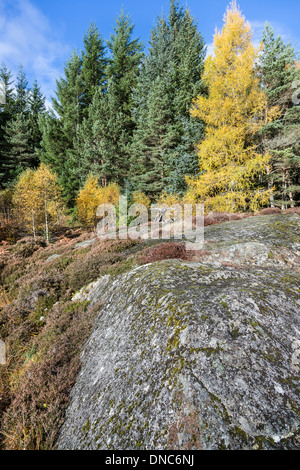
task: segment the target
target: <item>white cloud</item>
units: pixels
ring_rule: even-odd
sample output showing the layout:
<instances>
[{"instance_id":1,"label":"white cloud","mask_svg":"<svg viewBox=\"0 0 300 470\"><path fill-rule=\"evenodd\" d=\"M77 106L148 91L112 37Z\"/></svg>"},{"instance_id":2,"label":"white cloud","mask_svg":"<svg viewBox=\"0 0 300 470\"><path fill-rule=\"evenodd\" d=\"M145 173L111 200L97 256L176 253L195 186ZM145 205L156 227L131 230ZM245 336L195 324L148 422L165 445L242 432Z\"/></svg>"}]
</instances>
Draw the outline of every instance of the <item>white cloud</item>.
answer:
<instances>
[{"instance_id":1,"label":"white cloud","mask_svg":"<svg viewBox=\"0 0 300 470\"><path fill-rule=\"evenodd\" d=\"M259 46L262 38L263 31L267 22L270 23L274 31L275 37L281 36L284 42L286 43L290 42L293 46L297 46L299 42L299 39L295 37L289 30L289 29L277 22L270 20L263 21L257 20L249 20L252 29L253 35L253 42L257 48Z\"/></svg>"},{"instance_id":2,"label":"white cloud","mask_svg":"<svg viewBox=\"0 0 300 470\"><path fill-rule=\"evenodd\" d=\"M29 0L0 0L0 62L4 62L15 74L19 63L23 65L26 72L32 77L37 79L41 87L42 91L48 99L53 93L55 86L55 80L62 74L61 65L70 53L70 49L56 34L48 20L39 9L34 6Z\"/></svg>"},{"instance_id":3,"label":"white cloud","mask_svg":"<svg viewBox=\"0 0 300 470\"><path fill-rule=\"evenodd\" d=\"M252 37L252 41L255 47L259 48L266 23L269 22L273 28L275 36L276 37L280 35L285 43L289 42L296 47L297 52L297 47L300 43L299 39L294 37L287 28L277 22L271 21L250 20L249 23L250 23L253 36ZM207 55L214 55L214 43L212 42L207 45Z\"/></svg>"},{"instance_id":4,"label":"white cloud","mask_svg":"<svg viewBox=\"0 0 300 470\"><path fill-rule=\"evenodd\" d=\"M206 48L207 47L206 57L211 56L215 55L214 54L214 43L212 42L208 44L207 44Z\"/></svg>"}]
</instances>

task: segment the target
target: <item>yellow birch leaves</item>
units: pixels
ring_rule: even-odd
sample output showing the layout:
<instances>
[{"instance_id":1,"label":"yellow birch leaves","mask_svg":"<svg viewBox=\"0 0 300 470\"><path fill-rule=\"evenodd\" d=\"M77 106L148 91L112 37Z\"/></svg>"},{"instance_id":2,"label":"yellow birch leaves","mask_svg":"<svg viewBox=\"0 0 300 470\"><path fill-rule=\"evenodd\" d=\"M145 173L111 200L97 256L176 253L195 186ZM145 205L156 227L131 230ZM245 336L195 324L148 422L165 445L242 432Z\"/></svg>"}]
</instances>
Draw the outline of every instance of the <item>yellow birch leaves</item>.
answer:
<instances>
[{"instance_id":1,"label":"yellow birch leaves","mask_svg":"<svg viewBox=\"0 0 300 470\"><path fill-rule=\"evenodd\" d=\"M98 207L102 204L109 203L116 205L119 201L120 193L119 187L116 183L112 183L104 187L99 186L97 177L91 174L87 179L85 185L79 193L76 202L78 213L78 218L85 228L95 228L97 223L97 217L96 215Z\"/></svg>"},{"instance_id":2,"label":"yellow birch leaves","mask_svg":"<svg viewBox=\"0 0 300 470\"><path fill-rule=\"evenodd\" d=\"M21 174L14 192L13 201L18 220L22 221L25 227L32 231L34 238L41 230L45 235L48 242L49 240L49 226L58 221L59 217L62 213L62 206L60 190L57 184L57 176L46 166L42 163L37 170L28 169Z\"/></svg>"}]
</instances>

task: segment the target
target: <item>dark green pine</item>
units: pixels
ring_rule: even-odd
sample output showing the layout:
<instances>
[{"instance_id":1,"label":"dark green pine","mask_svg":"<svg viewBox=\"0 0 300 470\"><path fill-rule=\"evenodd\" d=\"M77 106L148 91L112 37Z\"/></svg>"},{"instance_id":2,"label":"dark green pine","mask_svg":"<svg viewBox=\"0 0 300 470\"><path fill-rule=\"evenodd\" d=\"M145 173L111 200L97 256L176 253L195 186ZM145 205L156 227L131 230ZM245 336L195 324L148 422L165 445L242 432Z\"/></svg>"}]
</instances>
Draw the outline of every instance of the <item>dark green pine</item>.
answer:
<instances>
[{"instance_id":1,"label":"dark green pine","mask_svg":"<svg viewBox=\"0 0 300 470\"><path fill-rule=\"evenodd\" d=\"M29 105L29 120L31 133L30 138L30 145L33 151L36 155L34 163L33 163L35 167L38 166L39 160L37 152L41 147L42 133L40 127L39 121L41 116L46 113L45 97L42 93L38 84L36 80L29 95L28 103Z\"/></svg>"},{"instance_id":2,"label":"dark green pine","mask_svg":"<svg viewBox=\"0 0 300 470\"><path fill-rule=\"evenodd\" d=\"M10 175L7 168L6 164L7 156L9 153L9 144L6 137L5 130L8 123L13 117L15 110L15 100L13 84L14 84L11 71L8 70L5 64L1 64L0 73L0 81L3 83L5 91L5 104L0 104L0 188L2 188L10 183Z\"/></svg>"},{"instance_id":3,"label":"dark green pine","mask_svg":"<svg viewBox=\"0 0 300 470\"><path fill-rule=\"evenodd\" d=\"M74 51L71 57L66 63L64 70L64 77L57 81L56 92L57 97L52 99L54 113L46 118L41 120L41 127L43 135L39 154L41 161L51 166L58 176L59 182L62 185L63 193L67 202L70 206L73 204L83 178L82 163L82 158L79 152L79 131L84 115L84 87L82 73L82 61L80 56Z\"/></svg>"},{"instance_id":4,"label":"dark green pine","mask_svg":"<svg viewBox=\"0 0 300 470\"><path fill-rule=\"evenodd\" d=\"M278 205L284 208L295 205L300 198L300 108L293 101L294 86L300 83L300 71L297 67L295 50L290 43L285 43L280 36L275 37L273 27L267 23L264 30L262 41L263 47L260 59L259 69L262 85L267 95L269 107L277 106L279 110L279 116L269 124L265 125L260 134L261 138L261 145L264 151L271 153L271 171L268 177L268 183L270 187L275 187L275 199L271 201L272 205Z\"/></svg>"},{"instance_id":5,"label":"dark green pine","mask_svg":"<svg viewBox=\"0 0 300 470\"><path fill-rule=\"evenodd\" d=\"M123 186L130 170L129 166L130 146L134 125L132 117L132 88L136 83L140 63L143 55L142 51L143 47L139 40L132 38L134 27L129 16L122 11L116 21L115 31L108 43L108 48L111 54L106 70L107 82L107 91L103 94L99 88L88 110L88 117L83 121L80 131L80 150L84 160L84 171L86 177L90 172L97 173L101 182L105 185L111 182L116 182Z\"/></svg>"},{"instance_id":6,"label":"dark green pine","mask_svg":"<svg viewBox=\"0 0 300 470\"><path fill-rule=\"evenodd\" d=\"M94 23L91 23L89 28L84 37L84 49L82 53L82 75L84 92L84 103L85 117L88 113L88 107L92 102L94 95L99 87L104 93L106 90L107 81L106 74L107 61L106 54L106 49L99 31Z\"/></svg>"},{"instance_id":7,"label":"dark green pine","mask_svg":"<svg viewBox=\"0 0 300 470\"><path fill-rule=\"evenodd\" d=\"M168 18L160 17L151 33L149 50L142 67L136 88L133 93L134 105L134 115L136 126L133 137L132 150L132 176L131 181L133 188L142 190L154 197L155 193L166 189L172 192L181 192L185 186L185 174L196 174L198 167L198 160L194 148L203 137L203 124L198 121L193 122L189 115L193 99L199 94L204 92L201 78L206 50L202 36L198 31L197 25L189 11L180 7L177 1L171 1L169 14Z\"/></svg>"},{"instance_id":8,"label":"dark green pine","mask_svg":"<svg viewBox=\"0 0 300 470\"><path fill-rule=\"evenodd\" d=\"M15 113L20 113L27 114L28 112L28 101L29 95L28 82L26 76L26 74L22 65L20 65L19 68L17 76L16 87Z\"/></svg>"},{"instance_id":9,"label":"dark green pine","mask_svg":"<svg viewBox=\"0 0 300 470\"><path fill-rule=\"evenodd\" d=\"M30 146L31 133L29 117L23 113L19 113L10 121L9 121L5 128L6 139L9 145L4 167L9 176L9 181L15 181L21 172L28 168L32 168L35 162L36 156L32 149L31 144Z\"/></svg>"}]
</instances>

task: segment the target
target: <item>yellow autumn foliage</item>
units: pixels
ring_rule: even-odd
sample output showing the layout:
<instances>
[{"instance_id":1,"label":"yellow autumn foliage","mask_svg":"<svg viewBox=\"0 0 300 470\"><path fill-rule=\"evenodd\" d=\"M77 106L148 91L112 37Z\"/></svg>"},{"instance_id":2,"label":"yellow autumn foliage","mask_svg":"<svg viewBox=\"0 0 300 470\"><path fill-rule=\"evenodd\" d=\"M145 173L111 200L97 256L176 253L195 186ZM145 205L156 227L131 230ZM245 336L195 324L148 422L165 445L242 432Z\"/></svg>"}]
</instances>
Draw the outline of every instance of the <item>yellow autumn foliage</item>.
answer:
<instances>
[{"instance_id":1,"label":"yellow autumn foliage","mask_svg":"<svg viewBox=\"0 0 300 470\"><path fill-rule=\"evenodd\" d=\"M169 206L170 207L177 204L181 204L182 201L181 200L180 196L176 194L170 194L165 191L159 195L159 196L156 201L156 204L161 205L165 204Z\"/></svg>"},{"instance_id":2,"label":"yellow autumn foliage","mask_svg":"<svg viewBox=\"0 0 300 470\"><path fill-rule=\"evenodd\" d=\"M134 191L132 197L132 204L140 204L144 205L148 209L150 208L151 202L150 198L144 193L140 191Z\"/></svg>"},{"instance_id":3,"label":"yellow autumn foliage","mask_svg":"<svg viewBox=\"0 0 300 470\"><path fill-rule=\"evenodd\" d=\"M205 211L223 211L256 210L269 201L270 191L255 186L255 179L265 173L270 158L268 154L259 153L255 144L255 134L265 123L264 111L266 106L266 96L260 87L258 78L255 73L255 62L258 52L252 44L252 34L250 24L246 22L234 0L227 10L224 20L224 25L221 32L216 31L214 39L214 55L208 57L205 63L204 79L208 89L208 97L198 96L191 111L192 116L200 118L206 123L206 137L198 147L198 152L200 168L200 176L196 178L187 178L188 188L186 199L191 202L201 202L205 204ZM269 119L273 119L271 112Z\"/></svg>"},{"instance_id":4,"label":"yellow autumn foliage","mask_svg":"<svg viewBox=\"0 0 300 470\"><path fill-rule=\"evenodd\" d=\"M102 204L111 203L109 204L117 205L119 201L120 193L119 187L116 183L112 183L104 187L99 186L98 178L94 175L89 175L84 186L80 192L76 200L76 204L78 213L78 218L85 227L91 227L95 228L97 223L97 217L96 215L98 207Z\"/></svg>"},{"instance_id":5,"label":"yellow autumn foliage","mask_svg":"<svg viewBox=\"0 0 300 470\"><path fill-rule=\"evenodd\" d=\"M15 213L18 219L26 228L31 229L35 238L38 232L43 231L48 242L49 240L49 227L57 222L63 211L63 206L60 189L57 183L57 176L45 165L42 162L37 170L28 169L23 172L20 176L13 195L13 202Z\"/></svg>"}]
</instances>

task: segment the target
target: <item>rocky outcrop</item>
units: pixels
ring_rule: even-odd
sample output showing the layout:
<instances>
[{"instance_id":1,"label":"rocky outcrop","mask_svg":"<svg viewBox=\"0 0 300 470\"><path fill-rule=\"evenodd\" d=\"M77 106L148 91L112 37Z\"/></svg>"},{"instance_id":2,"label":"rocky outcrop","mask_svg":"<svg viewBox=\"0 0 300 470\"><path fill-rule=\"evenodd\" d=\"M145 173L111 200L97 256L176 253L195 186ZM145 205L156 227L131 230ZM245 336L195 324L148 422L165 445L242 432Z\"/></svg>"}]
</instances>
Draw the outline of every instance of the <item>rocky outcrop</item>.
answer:
<instances>
[{"instance_id":1,"label":"rocky outcrop","mask_svg":"<svg viewBox=\"0 0 300 470\"><path fill-rule=\"evenodd\" d=\"M203 251L195 254L195 258L207 263L217 266L219 265L230 264L236 267L241 265L245 266L249 266L253 265L267 267L277 267L283 269L291 269L299 272L300 266L300 219L299 215L293 214L287 215L256 216L245 220L230 222L207 227L205 234L205 245Z\"/></svg>"},{"instance_id":2,"label":"rocky outcrop","mask_svg":"<svg viewBox=\"0 0 300 470\"><path fill-rule=\"evenodd\" d=\"M76 295L74 301L90 300L92 304L101 301L102 305L94 330L85 347L82 356L82 368L71 394L71 400L57 445L61 449L295 449L300 447L299 425L300 419L299 376L300 368L300 341L299 250L299 215L262 216L206 227L206 249L192 262L177 260L166 260L139 267L117 277L104 276Z\"/></svg>"}]
</instances>

